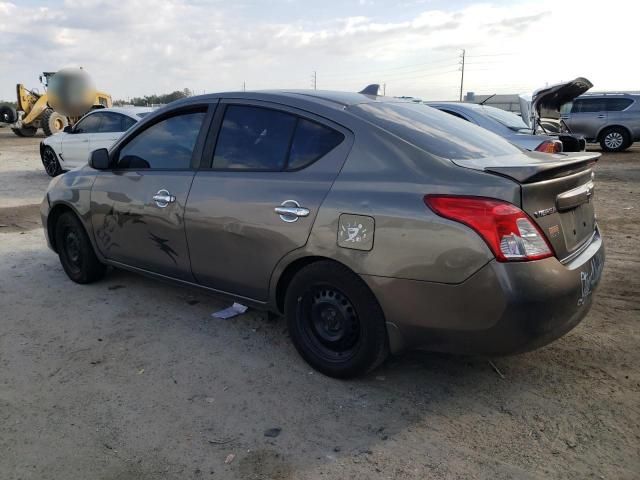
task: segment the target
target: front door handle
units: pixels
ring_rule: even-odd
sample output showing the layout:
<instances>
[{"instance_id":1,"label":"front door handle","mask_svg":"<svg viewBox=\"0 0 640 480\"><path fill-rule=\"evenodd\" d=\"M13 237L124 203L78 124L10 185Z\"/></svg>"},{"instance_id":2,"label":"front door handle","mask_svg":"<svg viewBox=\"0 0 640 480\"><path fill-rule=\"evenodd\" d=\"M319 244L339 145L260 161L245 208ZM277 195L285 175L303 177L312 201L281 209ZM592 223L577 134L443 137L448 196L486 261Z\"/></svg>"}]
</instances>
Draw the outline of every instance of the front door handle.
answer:
<instances>
[{"instance_id":1,"label":"front door handle","mask_svg":"<svg viewBox=\"0 0 640 480\"><path fill-rule=\"evenodd\" d=\"M275 207L274 211L280 216L281 220L288 223L292 223L298 220L299 217L307 217L310 213L309 209L300 206L298 202L294 200L285 200L279 207Z\"/></svg>"},{"instance_id":2,"label":"front door handle","mask_svg":"<svg viewBox=\"0 0 640 480\"><path fill-rule=\"evenodd\" d=\"M158 207L163 208L167 207L170 203L174 203L176 201L176 197L172 195L166 190L162 189L157 192L152 198Z\"/></svg>"},{"instance_id":3,"label":"front door handle","mask_svg":"<svg viewBox=\"0 0 640 480\"><path fill-rule=\"evenodd\" d=\"M599 114L597 117L597 118L602 119L606 118L606 115L604 114Z\"/></svg>"}]
</instances>

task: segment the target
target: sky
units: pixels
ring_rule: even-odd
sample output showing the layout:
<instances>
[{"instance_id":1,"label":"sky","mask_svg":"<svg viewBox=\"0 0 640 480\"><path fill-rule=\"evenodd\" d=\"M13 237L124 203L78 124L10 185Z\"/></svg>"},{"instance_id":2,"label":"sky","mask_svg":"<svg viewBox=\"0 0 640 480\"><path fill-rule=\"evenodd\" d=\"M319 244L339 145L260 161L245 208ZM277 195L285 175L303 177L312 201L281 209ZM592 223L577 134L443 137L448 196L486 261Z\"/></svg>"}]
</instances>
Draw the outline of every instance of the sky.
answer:
<instances>
[{"instance_id":1,"label":"sky","mask_svg":"<svg viewBox=\"0 0 640 480\"><path fill-rule=\"evenodd\" d=\"M121 99L188 88L197 93L262 89L313 88L314 71L317 89L356 91L371 83L386 84L386 95L419 97L428 100L456 100L460 94L460 55L465 50L464 92L472 91L478 94L507 93L529 93L537 88L582 76L592 81L595 90L640 90L640 58L636 47L640 2L633 0L582 1L566 0L522 0L478 2L447 0L270 0L56 0L0 0L0 99L14 100L16 83L24 83L28 88L40 87L38 77L41 72L81 66L92 76L97 87Z\"/></svg>"}]
</instances>

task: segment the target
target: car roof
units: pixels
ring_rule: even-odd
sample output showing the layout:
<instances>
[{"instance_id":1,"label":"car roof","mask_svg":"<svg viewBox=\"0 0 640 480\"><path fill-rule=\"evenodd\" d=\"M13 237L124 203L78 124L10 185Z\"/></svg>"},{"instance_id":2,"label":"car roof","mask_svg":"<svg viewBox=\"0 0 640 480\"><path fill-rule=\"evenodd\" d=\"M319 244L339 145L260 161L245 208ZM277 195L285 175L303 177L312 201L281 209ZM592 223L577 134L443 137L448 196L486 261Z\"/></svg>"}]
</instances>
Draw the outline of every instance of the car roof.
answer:
<instances>
[{"instance_id":1,"label":"car roof","mask_svg":"<svg viewBox=\"0 0 640 480\"><path fill-rule=\"evenodd\" d=\"M369 103L391 102L398 103L412 103L406 100L390 97L363 94L354 92L319 90L272 90L238 91L225 92L201 95L187 98L166 105L171 107L181 104L183 105L217 99L240 99L269 101L286 104L297 103L313 104L342 110L347 107L360 104Z\"/></svg>"}]
</instances>

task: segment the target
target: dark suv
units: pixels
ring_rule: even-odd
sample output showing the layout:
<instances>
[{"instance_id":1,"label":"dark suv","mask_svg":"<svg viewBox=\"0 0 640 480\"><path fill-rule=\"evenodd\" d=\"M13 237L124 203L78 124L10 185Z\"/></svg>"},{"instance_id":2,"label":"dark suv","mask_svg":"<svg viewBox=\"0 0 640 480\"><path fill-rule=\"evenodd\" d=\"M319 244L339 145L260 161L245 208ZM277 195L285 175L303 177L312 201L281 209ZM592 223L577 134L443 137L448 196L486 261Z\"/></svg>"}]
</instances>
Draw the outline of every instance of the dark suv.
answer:
<instances>
[{"instance_id":1,"label":"dark suv","mask_svg":"<svg viewBox=\"0 0 640 480\"><path fill-rule=\"evenodd\" d=\"M634 141L640 140L640 94L614 93L594 93L583 95L564 105L561 110L563 120L573 133L582 134L589 142L599 142L604 151L615 152L623 151L632 145Z\"/></svg>"}]
</instances>

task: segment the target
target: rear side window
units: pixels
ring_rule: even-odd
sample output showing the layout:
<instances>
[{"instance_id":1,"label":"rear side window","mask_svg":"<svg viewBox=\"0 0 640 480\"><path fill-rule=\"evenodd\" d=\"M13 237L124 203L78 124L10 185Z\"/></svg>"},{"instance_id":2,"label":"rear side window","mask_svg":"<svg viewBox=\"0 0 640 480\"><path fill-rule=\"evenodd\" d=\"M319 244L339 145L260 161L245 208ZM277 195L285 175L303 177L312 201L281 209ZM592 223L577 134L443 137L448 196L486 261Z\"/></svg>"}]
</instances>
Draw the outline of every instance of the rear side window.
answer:
<instances>
[{"instance_id":1,"label":"rear side window","mask_svg":"<svg viewBox=\"0 0 640 480\"><path fill-rule=\"evenodd\" d=\"M633 103L632 99L624 98L605 98L606 104L606 111L621 111L625 109Z\"/></svg>"},{"instance_id":2,"label":"rear side window","mask_svg":"<svg viewBox=\"0 0 640 480\"><path fill-rule=\"evenodd\" d=\"M190 167L191 158L205 114L204 112L195 112L176 115L161 121L140 132L122 148L119 155L118 168L125 169L186 169Z\"/></svg>"},{"instance_id":3,"label":"rear side window","mask_svg":"<svg viewBox=\"0 0 640 480\"><path fill-rule=\"evenodd\" d=\"M303 168L309 165L329 152L342 142L345 139L343 134L320 124L300 118L298 121L292 143L287 169L292 170Z\"/></svg>"},{"instance_id":4,"label":"rear side window","mask_svg":"<svg viewBox=\"0 0 640 480\"><path fill-rule=\"evenodd\" d=\"M119 114L113 113L105 112L95 115L102 115L102 120L98 132L101 133L122 132L122 120L123 116Z\"/></svg>"},{"instance_id":5,"label":"rear side window","mask_svg":"<svg viewBox=\"0 0 640 480\"><path fill-rule=\"evenodd\" d=\"M352 113L394 134L433 155L454 160L482 158L521 153L521 151L501 137L473 124L466 122L426 105L411 103L361 103L348 108Z\"/></svg>"},{"instance_id":6,"label":"rear side window","mask_svg":"<svg viewBox=\"0 0 640 480\"><path fill-rule=\"evenodd\" d=\"M132 127L136 122L135 120L127 116L123 115L122 116L122 126L121 124L122 131L125 131Z\"/></svg>"},{"instance_id":7,"label":"rear side window","mask_svg":"<svg viewBox=\"0 0 640 480\"><path fill-rule=\"evenodd\" d=\"M265 108L236 105L229 105L226 109L224 118L217 142L214 157L213 168L247 170L282 170L286 162L289 148L296 124L296 116L287 113Z\"/></svg>"},{"instance_id":8,"label":"rear side window","mask_svg":"<svg viewBox=\"0 0 640 480\"><path fill-rule=\"evenodd\" d=\"M344 135L328 127L292 114L268 108L239 105L228 105L226 109L214 154L213 169L274 171L295 170L306 167L329 152L344 140Z\"/></svg>"}]
</instances>

